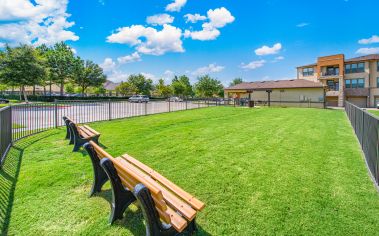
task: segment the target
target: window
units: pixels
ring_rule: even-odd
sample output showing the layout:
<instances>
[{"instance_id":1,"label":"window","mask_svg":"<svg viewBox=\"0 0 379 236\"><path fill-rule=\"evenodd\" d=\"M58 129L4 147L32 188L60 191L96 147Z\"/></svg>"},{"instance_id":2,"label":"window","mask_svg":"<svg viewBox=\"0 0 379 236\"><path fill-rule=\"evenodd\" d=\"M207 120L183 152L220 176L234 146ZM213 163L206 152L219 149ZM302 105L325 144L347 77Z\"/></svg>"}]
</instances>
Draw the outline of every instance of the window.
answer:
<instances>
[{"instance_id":1,"label":"window","mask_svg":"<svg viewBox=\"0 0 379 236\"><path fill-rule=\"evenodd\" d=\"M362 78L358 78L360 79L353 79L345 80L345 87L348 88L364 88L365 86L365 80Z\"/></svg>"},{"instance_id":2,"label":"window","mask_svg":"<svg viewBox=\"0 0 379 236\"><path fill-rule=\"evenodd\" d=\"M357 88L357 80L353 79L355 80L352 80L352 88Z\"/></svg>"},{"instance_id":3,"label":"window","mask_svg":"<svg viewBox=\"0 0 379 236\"><path fill-rule=\"evenodd\" d=\"M345 67L345 72L346 74L355 73L361 73L365 71L365 64L363 61L362 63L346 64Z\"/></svg>"},{"instance_id":4,"label":"window","mask_svg":"<svg viewBox=\"0 0 379 236\"><path fill-rule=\"evenodd\" d=\"M313 76L314 74L314 68L303 68L303 74L304 78L306 76Z\"/></svg>"},{"instance_id":5,"label":"window","mask_svg":"<svg viewBox=\"0 0 379 236\"><path fill-rule=\"evenodd\" d=\"M346 80L345 83L345 87L347 88L351 88L351 80Z\"/></svg>"},{"instance_id":6,"label":"window","mask_svg":"<svg viewBox=\"0 0 379 236\"><path fill-rule=\"evenodd\" d=\"M377 61L377 70L379 73L379 61Z\"/></svg>"},{"instance_id":7,"label":"window","mask_svg":"<svg viewBox=\"0 0 379 236\"><path fill-rule=\"evenodd\" d=\"M364 79L358 79L358 88L364 88L365 83Z\"/></svg>"},{"instance_id":8,"label":"window","mask_svg":"<svg viewBox=\"0 0 379 236\"><path fill-rule=\"evenodd\" d=\"M377 88L379 88L379 76L377 79Z\"/></svg>"}]
</instances>

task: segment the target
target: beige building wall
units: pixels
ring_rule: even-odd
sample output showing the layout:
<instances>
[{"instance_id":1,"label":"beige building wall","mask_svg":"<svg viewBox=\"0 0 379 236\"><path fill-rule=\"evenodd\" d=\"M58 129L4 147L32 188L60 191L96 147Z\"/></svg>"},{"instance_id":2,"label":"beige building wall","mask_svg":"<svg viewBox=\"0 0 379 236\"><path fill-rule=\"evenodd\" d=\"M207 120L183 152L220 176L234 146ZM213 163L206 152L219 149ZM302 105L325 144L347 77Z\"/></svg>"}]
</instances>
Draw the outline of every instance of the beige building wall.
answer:
<instances>
[{"instance_id":1,"label":"beige building wall","mask_svg":"<svg viewBox=\"0 0 379 236\"><path fill-rule=\"evenodd\" d=\"M315 102L323 102L324 98L324 92L323 88L292 88L290 89L273 89L271 94L270 96L272 101L291 101L295 102L302 101L307 101L309 100ZM254 101L266 101L268 100L268 96L266 91L254 91L251 96Z\"/></svg>"},{"instance_id":2,"label":"beige building wall","mask_svg":"<svg viewBox=\"0 0 379 236\"><path fill-rule=\"evenodd\" d=\"M371 107L375 107L376 106L376 102L379 101L379 89L377 86L377 78L379 78L379 74L378 70L377 63L376 61L372 61L371 63L370 61L370 70L371 74L370 79L370 102L369 102Z\"/></svg>"},{"instance_id":3,"label":"beige building wall","mask_svg":"<svg viewBox=\"0 0 379 236\"><path fill-rule=\"evenodd\" d=\"M315 82L318 82L318 75L316 71L317 68L315 67L313 67L314 71L314 75L312 76L303 76L303 69L305 68L297 68L297 78L299 79L303 79ZM304 67L307 68L312 68L310 67Z\"/></svg>"}]
</instances>

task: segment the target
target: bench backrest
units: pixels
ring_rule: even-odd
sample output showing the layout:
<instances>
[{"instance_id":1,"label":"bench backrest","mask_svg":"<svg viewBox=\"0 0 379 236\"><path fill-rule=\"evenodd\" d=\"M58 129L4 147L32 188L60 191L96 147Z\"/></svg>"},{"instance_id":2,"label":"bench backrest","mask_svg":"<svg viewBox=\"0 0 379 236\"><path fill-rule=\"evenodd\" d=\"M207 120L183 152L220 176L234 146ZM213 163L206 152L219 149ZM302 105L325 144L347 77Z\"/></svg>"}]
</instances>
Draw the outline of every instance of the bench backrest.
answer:
<instances>
[{"instance_id":1,"label":"bench backrest","mask_svg":"<svg viewBox=\"0 0 379 236\"><path fill-rule=\"evenodd\" d=\"M162 221L172 225L180 233L187 225L187 220L192 221L195 217L198 210L202 210L204 208L204 204L191 195L186 192L150 168L127 154L120 157L114 158L106 152L99 146L92 141L90 142L99 159L107 158L112 162L123 185L131 191L133 191L135 186L140 183L148 188L154 201L156 209Z\"/></svg>"}]
</instances>

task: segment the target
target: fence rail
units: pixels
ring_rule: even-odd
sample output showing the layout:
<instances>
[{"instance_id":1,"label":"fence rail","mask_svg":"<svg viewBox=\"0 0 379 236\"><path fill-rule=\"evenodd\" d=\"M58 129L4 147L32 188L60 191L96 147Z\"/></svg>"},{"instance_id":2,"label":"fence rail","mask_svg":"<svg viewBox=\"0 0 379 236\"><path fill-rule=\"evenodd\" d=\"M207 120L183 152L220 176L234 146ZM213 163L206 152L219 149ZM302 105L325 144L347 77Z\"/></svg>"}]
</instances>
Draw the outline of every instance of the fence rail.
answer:
<instances>
[{"instance_id":1,"label":"fence rail","mask_svg":"<svg viewBox=\"0 0 379 236\"><path fill-rule=\"evenodd\" d=\"M345 110L347 115L349 119L357 137L361 145L361 147L365 156L366 162L370 172L377 185L379 184L379 124L379 120L375 116L360 108L346 101Z\"/></svg>"},{"instance_id":2,"label":"fence rail","mask_svg":"<svg viewBox=\"0 0 379 236\"><path fill-rule=\"evenodd\" d=\"M6 107L1 109L0 110L0 166L2 166L3 162L12 143L12 115L12 111L10 107Z\"/></svg>"},{"instance_id":3,"label":"fence rail","mask_svg":"<svg viewBox=\"0 0 379 236\"><path fill-rule=\"evenodd\" d=\"M98 121L112 120L131 117L186 110L195 109L219 105L216 101L203 100L189 100L174 102L163 100L154 100L148 103L131 103L127 100L73 100L69 101L65 100L57 100L52 103L40 103L20 104L14 105L0 109L0 168L4 159L12 143L26 137L52 128L56 128L64 125L62 118L64 116L68 116L79 123L88 123Z\"/></svg>"}]
</instances>

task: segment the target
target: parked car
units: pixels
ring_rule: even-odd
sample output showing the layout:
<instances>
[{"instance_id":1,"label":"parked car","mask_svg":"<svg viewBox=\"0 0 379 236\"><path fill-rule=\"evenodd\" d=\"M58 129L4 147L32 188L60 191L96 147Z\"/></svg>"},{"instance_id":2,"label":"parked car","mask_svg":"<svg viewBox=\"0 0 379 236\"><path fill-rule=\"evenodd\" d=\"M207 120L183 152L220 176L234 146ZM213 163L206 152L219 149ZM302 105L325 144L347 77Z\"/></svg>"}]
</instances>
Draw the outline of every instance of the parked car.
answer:
<instances>
[{"instance_id":1,"label":"parked car","mask_svg":"<svg viewBox=\"0 0 379 236\"><path fill-rule=\"evenodd\" d=\"M130 101L128 102L135 103L141 103L143 102L148 103L149 101L149 97L145 95L134 95L128 99Z\"/></svg>"},{"instance_id":2,"label":"parked car","mask_svg":"<svg viewBox=\"0 0 379 236\"><path fill-rule=\"evenodd\" d=\"M9 100L2 98L0 98L0 104L5 104L9 103Z\"/></svg>"},{"instance_id":3,"label":"parked car","mask_svg":"<svg viewBox=\"0 0 379 236\"><path fill-rule=\"evenodd\" d=\"M377 101L376 106L378 110L379 108L379 101Z\"/></svg>"},{"instance_id":4,"label":"parked car","mask_svg":"<svg viewBox=\"0 0 379 236\"><path fill-rule=\"evenodd\" d=\"M178 97L172 97L168 98L168 101L171 102L183 102L183 99L182 99Z\"/></svg>"}]
</instances>

